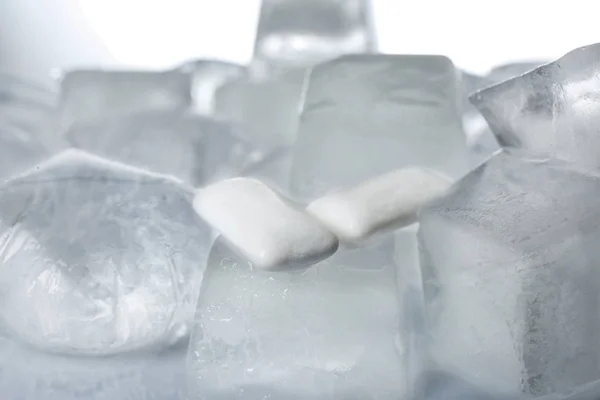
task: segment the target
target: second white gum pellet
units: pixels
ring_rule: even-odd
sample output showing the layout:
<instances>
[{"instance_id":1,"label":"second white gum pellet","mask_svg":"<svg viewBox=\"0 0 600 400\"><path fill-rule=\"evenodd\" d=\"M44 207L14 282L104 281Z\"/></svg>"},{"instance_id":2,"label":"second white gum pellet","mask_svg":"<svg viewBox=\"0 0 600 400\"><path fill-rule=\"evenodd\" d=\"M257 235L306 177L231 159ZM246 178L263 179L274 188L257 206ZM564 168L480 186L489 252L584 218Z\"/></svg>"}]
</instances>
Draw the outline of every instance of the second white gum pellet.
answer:
<instances>
[{"instance_id":1,"label":"second white gum pellet","mask_svg":"<svg viewBox=\"0 0 600 400\"><path fill-rule=\"evenodd\" d=\"M312 202L307 208L307 212L317 219L331 231L337 235L340 240L348 243L357 244L364 241L377 232L391 226L398 227L406 226L416 222L419 210L426 203L445 193L452 183L450 179L432 170L414 167L396 170L365 181L351 188L339 191L322 197Z\"/></svg>"},{"instance_id":2,"label":"second white gum pellet","mask_svg":"<svg viewBox=\"0 0 600 400\"><path fill-rule=\"evenodd\" d=\"M247 178L235 178L216 183L199 190L194 201L194 208L203 219L223 236L224 240L257 268L269 270L306 266L332 255L338 248L338 239L322 225L304 211L291 205L278 194L262 182Z\"/></svg>"}]
</instances>

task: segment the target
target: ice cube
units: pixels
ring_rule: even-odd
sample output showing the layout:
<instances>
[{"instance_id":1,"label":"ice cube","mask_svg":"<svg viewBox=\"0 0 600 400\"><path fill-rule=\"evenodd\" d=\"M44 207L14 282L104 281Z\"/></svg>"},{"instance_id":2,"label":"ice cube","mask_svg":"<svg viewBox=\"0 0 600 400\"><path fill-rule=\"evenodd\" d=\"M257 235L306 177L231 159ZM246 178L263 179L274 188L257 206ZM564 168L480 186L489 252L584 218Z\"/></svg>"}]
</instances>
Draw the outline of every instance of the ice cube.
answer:
<instances>
[{"instance_id":1,"label":"ice cube","mask_svg":"<svg viewBox=\"0 0 600 400\"><path fill-rule=\"evenodd\" d=\"M508 147L517 147L530 151L579 163L594 168L600 167L600 137L597 133L597 128L600 118L600 103L598 93L600 85L599 69L600 55L600 44L595 44L574 50L554 62L542 66L525 74L481 91L473 95L472 101L484 116L501 145Z\"/></svg>"},{"instance_id":2,"label":"ice cube","mask_svg":"<svg viewBox=\"0 0 600 400\"><path fill-rule=\"evenodd\" d=\"M73 146L105 157L163 174L171 175L196 186L220 177L230 175L240 171L252 162L254 149L248 144L237 138L233 130L228 124L205 117L188 115L180 112L146 112L75 127L68 132L67 137Z\"/></svg>"},{"instance_id":3,"label":"ice cube","mask_svg":"<svg viewBox=\"0 0 600 400\"><path fill-rule=\"evenodd\" d=\"M186 63L179 69L192 75L192 88L193 110L202 115L213 115L215 111L215 97L217 90L227 82L245 76L247 70L244 66L227 62L215 60L207 60L201 59Z\"/></svg>"},{"instance_id":4,"label":"ice cube","mask_svg":"<svg viewBox=\"0 0 600 400\"><path fill-rule=\"evenodd\" d=\"M60 112L59 130L66 133L73 124L85 124L107 118L117 117L143 111L151 111L180 110L187 109L191 104L191 74L185 71L177 70L156 72L148 71L74 70L66 73L61 79Z\"/></svg>"},{"instance_id":5,"label":"ice cube","mask_svg":"<svg viewBox=\"0 0 600 400\"><path fill-rule=\"evenodd\" d=\"M36 135L30 132L9 124L4 125L0 121L0 182L5 180L28 169L50 157L55 149L46 147Z\"/></svg>"},{"instance_id":6,"label":"ice cube","mask_svg":"<svg viewBox=\"0 0 600 400\"><path fill-rule=\"evenodd\" d=\"M450 186L452 181L446 177L434 171L416 168L406 168L392 171L361 183L357 186L336 192L317 199L308 205L307 212L333 232L341 239L349 243L357 244L366 240L377 232L387 228L408 226L416 222L419 210L428 202L443 195Z\"/></svg>"},{"instance_id":7,"label":"ice cube","mask_svg":"<svg viewBox=\"0 0 600 400\"><path fill-rule=\"evenodd\" d=\"M245 78L241 78L229 82L222 86L217 92L215 101L216 105L215 115L233 123L239 129L244 139L262 149L267 153L273 149L288 146L294 143L297 126L301 88L301 82L281 79L276 81L260 82Z\"/></svg>"},{"instance_id":8,"label":"ice cube","mask_svg":"<svg viewBox=\"0 0 600 400\"><path fill-rule=\"evenodd\" d=\"M46 351L79 354L106 354L170 344L185 335L193 312L210 244L211 231L196 215L192 206L192 190L170 178L113 162L76 150L68 150L5 183L0 190L0 322L17 338Z\"/></svg>"},{"instance_id":9,"label":"ice cube","mask_svg":"<svg viewBox=\"0 0 600 400\"><path fill-rule=\"evenodd\" d=\"M168 351L159 353L127 354L110 357L73 357L41 353L17 344L3 337L0 340L0 391L4 399L19 400L115 400L176 400L184 398L186 346L178 346Z\"/></svg>"},{"instance_id":10,"label":"ice cube","mask_svg":"<svg viewBox=\"0 0 600 400\"><path fill-rule=\"evenodd\" d=\"M11 76L0 74L0 125L5 128L9 125L20 131L27 132L39 142L48 147L56 146L59 139L55 137L54 124L57 111L57 104L58 98L57 93L52 90L28 81Z\"/></svg>"},{"instance_id":11,"label":"ice cube","mask_svg":"<svg viewBox=\"0 0 600 400\"><path fill-rule=\"evenodd\" d=\"M403 398L405 387L402 359L398 346L399 304L392 244L383 239L371 248L341 251L309 269L272 272L254 270L247 262L228 250L227 246L217 240L211 251L206 277L203 285L188 357L190 399L229 399L260 400L264 399L331 400L343 399L356 400L394 400Z\"/></svg>"},{"instance_id":12,"label":"ice cube","mask_svg":"<svg viewBox=\"0 0 600 400\"><path fill-rule=\"evenodd\" d=\"M543 61L512 62L499 65L491 69L486 76L486 79L492 84L501 82L521 75L533 70L541 65L549 63L547 61ZM478 89L485 87L481 86Z\"/></svg>"},{"instance_id":13,"label":"ice cube","mask_svg":"<svg viewBox=\"0 0 600 400\"><path fill-rule=\"evenodd\" d=\"M412 166L433 168L454 177L461 176L467 169L466 145L459 112L456 70L449 59L442 56L353 55L342 57L315 67L311 72L301 114L292 170L291 189L295 198L311 200L340 186L348 186L397 168Z\"/></svg>"},{"instance_id":14,"label":"ice cube","mask_svg":"<svg viewBox=\"0 0 600 400\"><path fill-rule=\"evenodd\" d=\"M305 67L349 53L372 52L376 47L371 4L371 0L336 0L332 1L310 0L263 0L254 51L254 68L262 69L268 75L276 74L278 69L288 70L292 68Z\"/></svg>"},{"instance_id":15,"label":"ice cube","mask_svg":"<svg viewBox=\"0 0 600 400\"><path fill-rule=\"evenodd\" d=\"M420 219L420 239L422 279L425 295L429 368L450 373L474 386L494 395L544 395L572 389L597 379L600 374L600 350L596 344L600 332L600 317L597 310L600 299L600 270L596 261L600 255L597 244L600 239L600 175L587 173L584 169L574 164L510 150L499 153L460 181L448 195L423 212Z\"/></svg>"},{"instance_id":16,"label":"ice cube","mask_svg":"<svg viewBox=\"0 0 600 400\"><path fill-rule=\"evenodd\" d=\"M294 266L306 266L328 257L336 251L338 246L338 239L319 223L298 207L294 207L289 201L278 194L266 185L254 179L236 178L219 182L199 190L194 201L194 209L236 249L257 268L273 270Z\"/></svg>"}]
</instances>

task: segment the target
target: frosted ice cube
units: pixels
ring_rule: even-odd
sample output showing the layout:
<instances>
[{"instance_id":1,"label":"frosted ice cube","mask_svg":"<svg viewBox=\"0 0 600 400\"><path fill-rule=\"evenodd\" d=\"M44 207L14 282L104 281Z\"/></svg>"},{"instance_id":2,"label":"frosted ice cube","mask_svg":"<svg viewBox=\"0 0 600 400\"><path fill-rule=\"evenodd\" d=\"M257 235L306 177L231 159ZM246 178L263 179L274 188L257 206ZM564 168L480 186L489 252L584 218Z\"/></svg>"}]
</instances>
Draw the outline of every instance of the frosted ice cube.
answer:
<instances>
[{"instance_id":1,"label":"frosted ice cube","mask_svg":"<svg viewBox=\"0 0 600 400\"><path fill-rule=\"evenodd\" d=\"M331 1L309 0L263 0L254 51L255 64L264 64L263 69L271 69L309 66L344 54L370 52L374 50L376 45L370 0L339 0Z\"/></svg>"},{"instance_id":2,"label":"frosted ice cube","mask_svg":"<svg viewBox=\"0 0 600 400\"><path fill-rule=\"evenodd\" d=\"M600 137L597 133L597 127L600 120L600 103L598 93L600 82L598 65L600 61L600 43L574 50L554 62L542 66L523 75L483 90L473 95L472 101L484 116L501 145L508 147L516 147L546 155L580 163L593 168L600 166Z\"/></svg>"},{"instance_id":3,"label":"frosted ice cube","mask_svg":"<svg viewBox=\"0 0 600 400\"><path fill-rule=\"evenodd\" d=\"M105 354L170 344L184 336L195 306L197 293L205 265L211 233L209 228L196 215L192 206L192 190L169 178L102 159L77 150L68 150L27 172L6 182L0 190L0 321L15 337L46 351L82 354Z\"/></svg>"},{"instance_id":4,"label":"frosted ice cube","mask_svg":"<svg viewBox=\"0 0 600 400\"><path fill-rule=\"evenodd\" d=\"M521 75L533 70L538 67L544 64L548 64L548 61L543 61L538 61L515 62L499 65L491 69L486 76L486 79L491 83L498 83ZM483 88L485 86L481 86L477 89Z\"/></svg>"},{"instance_id":5,"label":"frosted ice cube","mask_svg":"<svg viewBox=\"0 0 600 400\"><path fill-rule=\"evenodd\" d=\"M15 77L0 74L0 125L4 127L8 125L15 127L20 131L27 132L38 141L49 147L55 146L58 139L54 134L54 126L57 109L58 96L56 92L32 82L19 79Z\"/></svg>"},{"instance_id":6,"label":"frosted ice cube","mask_svg":"<svg viewBox=\"0 0 600 400\"><path fill-rule=\"evenodd\" d=\"M363 242L377 232L387 228L408 226L416 222L419 210L428 202L443 195L452 183L450 179L434 171L416 168L406 168L392 171L363 182L354 187L339 191L317 199L308 205L307 212L338 236L341 240L356 244Z\"/></svg>"},{"instance_id":7,"label":"frosted ice cube","mask_svg":"<svg viewBox=\"0 0 600 400\"><path fill-rule=\"evenodd\" d=\"M422 213L420 220L421 265L426 304L428 353L432 363L429 368L448 372L488 393L518 396L522 394L537 396L572 389L597 379L600 374L600 350L596 344L600 332L600 318L597 311L600 298L600 270L596 261L600 255L597 244L600 239L600 176L583 173L580 167L558 160L531 157L511 151L498 154L461 180L449 194Z\"/></svg>"},{"instance_id":8,"label":"frosted ice cube","mask_svg":"<svg viewBox=\"0 0 600 400\"><path fill-rule=\"evenodd\" d=\"M218 89L227 82L241 77L246 74L246 68L241 65L215 60L202 60L204 59L188 62L179 69L192 75L192 88L193 110L202 115L213 115L215 111L215 95Z\"/></svg>"},{"instance_id":9,"label":"frosted ice cube","mask_svg":"<svg viewBox=\"0 0 600 400\"><path fill-rule=\"evenodd\" d=\"M180 110L190 107L191 103L191 74L181 70L176 70L160 72L142 71L75 70L65 73L61 80L60 111L60 119L59 128L60 132L65 132L74 124L85 124L106 118L122 116L132 113L143 111Z\"/></svg>"},{"instance_id":10,"label":"frosted ice cube","mask_svg":"<svg viewBox=\"0 0 600 400\"><path fill-rule=\"evenodd\" d=\"M213 184L198 191L194 201L194 207L198 214L223 236L227 241L256 267L269 270L309 265L329 256L337 250L338 242L336 237L302 210L261 182L254 179L242 178L235 178Z\"/></svg>"},{"instance_id":11,"label":"frosted ice cube","mask_svg":"<svg viewBox=\"0 0 600 400\"><path fill-rule=\"evenodd\" d=\"M221 176L228 176L242 170L253 160L253 150L251 146L237 138L232 129L228 124L205 117L187 115L180 112L170 112L148 112L107 120L93 124L79 125L70 130L66 136L73 146L121 162L160 173L174 176L196 186Z\"/></svg>"},{"instance_id":12,"label":"frosted ice cube","mask_svg":"<svg viewBox=\"0 0 600 400\"><path fill-rule=\"evenodd\" d=\"M188 357L190 399L232 399L257 400L266 398L300 400L318 399L323 400L351 399L356 400L395 400L403 398L405 387L402 359L398 346L399 306L393 248L386 239L371 248L341 251L309 269L275 272L253 270L249 263L238 257L217 240L211 251L206 277L203 285Z\"/></svg>"},{"instance_id":13,"label":"frosted ice cube","mask_svg":"<svg viewBox=\"0 0 600 400\"><path fill-rule=\"evenodd\" d=\"M467 151L459 112L456 70L448 58L441 56L352 55L343 57L317 66L311 72L301 114L292 170L291 187L293 196L310 200L340 186L348 186L397 168L412 166L433 168L457 178L467 170Z\"/></svg>"},{"instance_id":14,"label":"frosted ice cube","mask_svg":"<svg viewBox=\"0 0 600 400\"><path fill-rule=\"evenodd\" d=\"M217 92L215 101L216 105L215 115L233 123L247 141L268 152L276 148L288 146L294 143L297 126L301 89L301 82L286 80L259 82L243 78L226 83Z\"/></svg>"},{"instance_id":15,"label":"frosted ice cube","mask_svg":"<svg viewBox=\"0 0 600 400\"><path fill-rule=\"evenodd\" d=\"M55 149L49 148L44 145L38 136L30 132L9 124L4 125L0 123L0 182L5 180L28 169L50 157Z\"/></svg>"},{"instance_id":16,"label":"frosted ice cube","mask_svg":"<svg viewBox=\"0 0 600 400\"><path fill-rule=\"evenodd\" d=\"M285 146L273 150L265 155L257 162L251 164L241 172L242 176L257 178L287 197L290 197L289 186L293 157L293 146Z\"/></svg>"},{"instance_id":17,"label":"frosted ice cube","mask_svg":"<svg viewBox=\"0 0 600 400\"><path fill-rule=\"evenodd\" d=\"M4 399L19 400L139 400L179 400L184 398L185 376L185 356L187 346L178 346L165 352L158 353L128 354L110 357L72 357L42 353L24 347L2 337L0 341L0 391Z\"/></svg>"}]
</instances>

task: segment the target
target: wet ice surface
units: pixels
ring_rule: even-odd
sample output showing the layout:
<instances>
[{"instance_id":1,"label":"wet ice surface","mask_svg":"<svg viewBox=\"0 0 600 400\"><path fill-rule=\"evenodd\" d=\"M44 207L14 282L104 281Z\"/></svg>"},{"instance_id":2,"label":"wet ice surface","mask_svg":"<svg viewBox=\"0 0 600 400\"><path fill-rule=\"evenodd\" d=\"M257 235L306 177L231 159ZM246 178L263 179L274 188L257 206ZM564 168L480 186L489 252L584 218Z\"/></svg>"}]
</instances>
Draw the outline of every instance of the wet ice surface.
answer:
<instances>
[{"instance_id":1,"label":"wet ice surface","mask_svg":"<svg viewBox=\"0 0 600 400\"><path fill-rule=\"evenodd\" d=\"M334 58L343 54L371 52L376 45L370 0L341 0L324 2L317 0L265 0L262 5L254 53L255 63L264 64L265 72L269 75L277 74L278 68L303 67Z\"/></svg>"},{"instance_id":2,"label":"wet ice surface","mask_svg":"<svg viewBox=\"0 0 600 400\"><path fill-rule=\"evenodd\" d=\"M461 176L467 170L467 154L464 134L462 130L457 90L457 72L448 58L440 56L368 55L362 56L345 56L312 69L301 114L292 170L291 189L293 195L309 200L342 186L348 186L393 169L411 166L435 168L453 177Z\"/></svg>"},{"instance_id":3,"label":"wet ice surface","mask_svg":"<svg viewBox=\"0 0 600 400\"><path fill-rule=\"evenodd\" d=\"M66 73L61 79L60 114L59 131L67 131L75 124L85 124L108 118L124 116L133 113L144 111L182 110L188 108L192 104L191 93L191 74L185 71L176 70L160 72L123 71L87 70L79 70Z\"/></svg>"},{"instance_id":4,"label":"wet ice surface","mask_svg":"<svg viewBox=\"0 0 600 400\"><path fill-rule=\"evenodd\" d=\"M329 256L337 250L338 242L336 237L301 209L293 205L260 181L246 178L237 178L219 182L199 190L194 201L194 207L198 214L216 230L255 267L261 269L280 269L288 266L297 267L304 267Z\"/></svg>"},{"instance_id":5,"label":"wet ice surface","mask_svg":"<svg viewBox=\"0 0 600 400\"><path fill-rule=\"evenodd\" d=\"M222 176L227 176L243 170L252 160L254 150L251 145L240 140L232 127L225 123L205 117L195 116L180 112L146 112L75 127L65 135L73 146L104 157L163 174L170 175L196 186Z\"/></svg>"},{"instance_id":6,"label":"wet ice surface","mask_svg":"<svg viewBox=\"0 0 600 400\"><path fill-rule=\"evenodd\" d=\"M502 145L510 147L516 147L597 168L600 163L600 140L597 134L597 127L600 114L599 100L597 94L600 83L597 66L600 59L600 43L574 50L554 62L542 66L524 75L504 82L475 94L472 98L473 103L483 114Z\"/></svg>"},{"instance_id":7,"label":"wet ice surface","mask_svg":"<svg viewBox=\"0 0 600 400\"><path fill-rule=\"evenodd\" d=\"M600 177L586 174L572 164L556 160L530 157L516 152L498 154L462 180L448 197L434 205L420 217L420 241L422 269L429 328L431 366L452 373L486 393L516 396L520 393L537 396L570 390L595 380L600 376L600 352L597 345L600 323L597 311L600 293L597 243L600 238L597 222L600 217Z\"/></svg>"},{"instance_id":8,"label":"wet ice surface","mask_svg":"<svg viewBox=\"0 0 600 400\"><path fill-rule=\"evenodd\" d=\"M352 243L359 243L364 241L377 231L385 228L406 226L416 222L419 210L428 202L443 195L453 182L449 178L433 171L416 168L406 168L397 170L372 178L353 187L319 198L308 205L307 211L342 240Z\"/></svg>"},{"instance_id":9,"label":"wet ice surface","mask_svg":"<svg viewBox=\"0 0 600 400\"><path fill-rule=\"evenodd\" d=\"M192 206L192 190L175 181L163 176L104 160L76 150L69 150L4 184L0 190L0 317L7 330L16 337L45 351L80 354L108 354L143 348L165 346L184 337L195 306L197 293L210 243L210 230L196 215Z\"/></svg>"},{"instance_id":10,"label":"wet ice surface","mask_svg":"<svg viewBox=\"0 0 600 400\"><path fill-rule=\"evenodd\" d=\"M190 399L233 400L285 399L356 400L396 400L404 396L403 368L398 341L399 306L393 248L389 241L380 242L376 248L340 251L334 256L306 270L281 272L255 271L248 263L231 253L223 243L217 241L210 254L206 277L200 296L195 325L188 356Z\"/></svg>"},{"instance_id":11,"label":"wet ice surface","mask_svg":"<svg viewBox=\"0 0 600 400\"><path fill-rule=\"evenodd\" d=\"M18 400L181 400L185 398L185 355L187 346L178 346L160 353L133 354L102 358L69 357L42 353L20 346L5 338L0 338L0 391L3 399Z\"/></svg>"}]
</instances>

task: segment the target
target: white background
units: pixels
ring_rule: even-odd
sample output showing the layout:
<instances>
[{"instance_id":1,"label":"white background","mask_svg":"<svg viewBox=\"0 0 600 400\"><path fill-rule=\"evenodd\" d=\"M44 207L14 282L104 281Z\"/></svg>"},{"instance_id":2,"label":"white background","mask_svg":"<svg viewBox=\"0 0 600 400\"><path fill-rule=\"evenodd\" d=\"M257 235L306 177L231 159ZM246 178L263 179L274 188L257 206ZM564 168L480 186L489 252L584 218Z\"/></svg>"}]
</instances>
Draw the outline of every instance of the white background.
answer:
<instances>
[{"instance_id":1,"label":"white background","mask_svg":"<svg viewBox=\"0 0 600 400\"><path fill-rule=\"evenodd\" d=\"M41 77L52 67L69 68L87 65L112 65L147 68L169 67L187 59L201 57L217 58L243 63L250 59L258 15L259 0L0 0L0 70ZM507 61L556 58L573 48L600 40L600 29L594 1L584 0L555 1L529 0L412 0L373 0L381 51L391 53L445 54L451 57L458 66L474 72L483 73L493 66Z\"/></svg>"}]
</instances>

